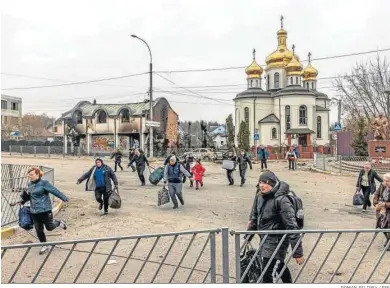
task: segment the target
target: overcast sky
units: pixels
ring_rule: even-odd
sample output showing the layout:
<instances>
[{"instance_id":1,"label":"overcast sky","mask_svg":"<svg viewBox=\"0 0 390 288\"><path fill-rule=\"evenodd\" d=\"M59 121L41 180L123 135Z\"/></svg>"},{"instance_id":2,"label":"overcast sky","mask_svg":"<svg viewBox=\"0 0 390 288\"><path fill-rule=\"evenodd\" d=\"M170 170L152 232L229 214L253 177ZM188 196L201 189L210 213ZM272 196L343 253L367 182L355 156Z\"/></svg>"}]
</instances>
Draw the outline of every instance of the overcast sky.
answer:
<instances>
[{"instance_id":1,"label":"overcast sky","mask_svg":"<svg viewBox=\"0 0 390 288\"><path fill-rule=\"evenodd\" d=\"M303 61L311 51L313 58L390 48L389 19L390 1L317 1L230 1L226 0L190 1L165 0L161 1L97 1L70 1L9 0L3 1L1 25L2 89L20 87L51 85L75 81L83 81L148 72L149 54L143 43L128 36L134 33L146 40L152 48L154 71L167 71L248 66L251 61L253 47L257 52L256 57L259 64L264 64L266 56L277 48L276 32L280 27L280 15L284 16L284 27L288 32L288 47L295 43L297 53ZM154 97L165 96L182 120L224 120L229 113L234 113L234 94L246 89L246 76L243 68L222 71L175 73L158 73L176 85L154 74ZM144 99L149 83L148 74L117 80L70 86L24 90L2 90L4 94L23 98L23 112L45 113L57 117L63 112L72 108L79 101L96 99L98 103L113 103L136 102ZM349 72L355 62L368 60L377 54L372 54L328 60L312 61L313 65L319 70L319 78L335 76ZM319 90L333 97L338 95L332 88L332 79L318 80ZM209 85L242 85L210 88ZM217 101L209 100L203 97L226 99ZM332 110L332 121L336 118L337 112ZM390 57L389 51L380 54ZM178 87L189 87L187 91Z\"/></svg>"}]
</instances>

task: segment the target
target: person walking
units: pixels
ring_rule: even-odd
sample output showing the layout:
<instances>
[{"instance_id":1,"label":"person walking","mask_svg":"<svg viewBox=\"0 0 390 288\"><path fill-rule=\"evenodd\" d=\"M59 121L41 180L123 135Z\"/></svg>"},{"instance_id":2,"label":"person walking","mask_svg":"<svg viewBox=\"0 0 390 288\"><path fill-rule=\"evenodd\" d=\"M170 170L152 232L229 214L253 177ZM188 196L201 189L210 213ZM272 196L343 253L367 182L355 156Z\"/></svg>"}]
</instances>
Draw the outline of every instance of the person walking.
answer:
<instances>
[{"instance_id":1,"label":"person walking","mask_svg":"<svg viewBox=\"0 0 390 288\"><path fill-rule=\"evenodd\" d=\"M286 182L279 181L275 174L269 170L260 175L258 184L259 190L255 197L248 224L248 230L264 231L267 230L300 230L295 217L296 213L292 203L287 195L290 191L289 186ZM293 255L298 265L302 265L305 260L303 253L302 243L299 234L287 234L287 236L281 244L279 244L283 238L283 234L270 234L266 235L261 235L261 238L267 237L261 249L260 254L263 269L270 264L266 270L262 282L265 283L274 283L278 274L279 275L284 267L286 268L280 277L283 283L292 283L292 279L290 271L284 262L289 246L293 249L297 247ZM280 245L279 250L275 249ZM274 258L271 259L275 252Z\"/></svg>"},{"instance_id":2,"label":"person walking","mask_svg":"<svg viewBox=\"0 0 390 288\"><path fill-rule=\"evenodd\" d=\"M225 160L229 160L235 163L233 169L226 169L227 173L227 176L229 183L228 185L234 185L233 171L235 170L235 165L237 161L237 157L234 155L233 151L229 151L228 154L229 155L224 155L223 158Z\"/></svg>"},{"instance_id":3,"label":"person walking","mask_svg":"<svg viewBox=\"0 0 390 288\"><path fill-rule=\"evenodd\" d=\"M30 181L28 185L27 191L22 192L20 204L23 205L27 202L30 202L30 209L34 227L35 227L36 233L39 240L43 244L47 242L46 236L44 232L44 227L48 231L52 231L58 227L60 227L65 230L67 229L66 223L62 220L57 220L53 218L52 207L52 203L50 197L51 194L60 199L66 204L70 200L65 195L46 180L42 179L43 173L39 168L33 168L28 171L28 177ZM40 255L45 253L49 247L43 245L39 253Z\"/></svg>"},{"instance_id":4,"label":"person walking","mask_svg":"<svg viewBox=\"0 0 390 288\"><path fill-rule=\"evenodd\" d=\"M267 148L261 145L259 150L258 151L259 158L261 162L261 170L265 169L269 169L267 167L267 160L269 156L269 153Z\"/></svg>"},{"instance_id":5,"label":"person walking","mask_svg":"<svg viewBox=\"0 0 390 288\"><path fill-rule=\"evenodd\" d=\"M196 162L195 166L191 169L192 175L194 175L194 179L196 183L196 190L199 190L199 183L202 188L203 186L203 179L204 173L206 170L202 164L200 159L197 159Z\"/></svg>"},{"instance_id":6,"label":"person walking","mask_svg":"<svg viewBox=\"0 0 390 288\"><path fill-rule=\"evenodd\" d=\"M192 169L196 163L194 162L196 162L192 153L189 153L185 159L183 164L185 165L185 169L192 174ZM194 181L190 180L190 187L193 187L193 182ZM185 178L187 177L183 176L183 182L184 184L186 180Z\"/></svg>"},{"instance_id":7,"label":"person walking","mask_svg":"<svg viewBox=\"0 0 390 288\"><path fill-rule=\"evenodd\" d=\"M111 159L115 158L114 159L115 163L114 170L114 172L117 172L117 167L118 165L122 172L123 170L123 166L122 168L121 163L123 155L120 149L119 148L112 154Z\"/></svg>"},{"instance_id":8,"label":"person walking","mask_svg":"<svg viewBox=\"0 0 390 288\"><path fill-rule=\"evenodd\" d=\"M363 212L367 211L367 207L371 207L370 195L375 193L376 189L376 186L375 179L381 183L383 182L383 180L378 174L375 170L372 169L371 164L372 163L366 162L360 172L357 181L356 186L357 190L361 189L364 196Z\"/></svg>"},{"instance_id":9,"label":"person walking","mask_svg":"<svg viewBox=\"0 0 390 288\"><path fill-rule=\"evenodd\" d=\"M239 166L239 170L241 179L241 183L240 187L244 187L243 186L245 183L246 177L245 179L246 171L249 164L250 170L252 170L252 164L247 154L244 150L241 150L240 152L240 156L238 157L237 162Z\"/></svg>"},{"instance_id":10,"label":"person walking","mask_svg":"<svg viewBox=\"0 0 390 288\"><path fill-rule=\"evenodd\" d=\"M168 183L168 188L170 196L174 205L173 209L178 209L178 204L177 197L182 205L184 205L184 201L182 193L182 184L183 186L182 180L183 174L192 180L192 176L183 166L183 165L178 162L176 156L171 156L169 164L165 166L164 171L164 184Z\"/></svg>"},{"instance_id":11,"label":"person walking","mask_svg":"<svg viewBox=\"0 0 390 288\"><path fill-rule=\"evenodd\" d=\"M148 166L149 168L149 163L147 158L144 153L142 153L138 150L136 150L134 156L130 162L129 165L130 166L135 162L138 175L139 178L141 182L141 186L145 186L145 178L144 176L145 166Z\"/></svg>"},{"instance_id":12,"label":"person walking","mask_svg":"<svg viewBox=\"0 0 390 288\"><path fill-rule=\"evenodd\" d=\"M296 158L295 157L294 166L296 170L297 168L297 163L299 156L299 149L297 145L296 144L294 150L295 154Z\"/></svg>"},{"instance_id":13,"label":"person walking","mask_svg":"<svg viewBox=\"0 0 390 288\"><path fill-rule=\"evenodd\" d=\"M289 166L289 170L295 170L295 162L297 158L295 153L294 151L294 147L290 147L288 152L286 153L286 157L284 157L288 160Z\"/></svg>"},{"instance_id":14,"label":"person walking","mask_svg":"<svg viewBox=\"0 0 390 288\"><path fill-rule=\"evenodd\" d=\"M384 229L390 229L390 173L386 173L383 177L383 182L376 191L374 195L373 202L376 211L377 227L375 228ZM386 240L384 246L385 248L387 245L387 251L390 251L390 233L384 233Z\"/></svg>"},{"instance_id":15,"label":"person walking","mask_svg":"<svg viewBox=\"0 0 390 288\"><path fill-rule=\"evenodd\" d=\"M85 173L77 180L76 184L80 184L87 179L86 186L86 191L95 191L95 198L99 205L99 210L104 209L103 215L107 215L109 205L108 201L110 196L112 192L112 187L111 180L112 180L116 190L118 187L118 181L116 176L113 170L108 166L104 164L102 159L99 158L95 160L95 164L90 170Z\"/></svg>"},{"instance_id":16,"label":"person walking","mask_svg":"<svg viewBox=\"0 0 390 288\"><path fill-rule=\"evenodd\" d=\"M165 159L164 163L164 167L165 166L170 163L170 158L173 156L177 157L176 156L176 152L174 151Z\"/></svg>"},{"instance_id":17,"label":"person walking","mask_svg":"<svg viewBox=\"0 0 390 288\"><path fill-rule=\"evenodd\" d=\"M130 163L133 158L135 154L135 153L134 149L130 148L129 150L129 164ZM134 172L136 171L136 167L135 169L134 164L130 165L130 164L127 166L129 167L133 170L131 171Z\"/></svg>"}]
</instances>

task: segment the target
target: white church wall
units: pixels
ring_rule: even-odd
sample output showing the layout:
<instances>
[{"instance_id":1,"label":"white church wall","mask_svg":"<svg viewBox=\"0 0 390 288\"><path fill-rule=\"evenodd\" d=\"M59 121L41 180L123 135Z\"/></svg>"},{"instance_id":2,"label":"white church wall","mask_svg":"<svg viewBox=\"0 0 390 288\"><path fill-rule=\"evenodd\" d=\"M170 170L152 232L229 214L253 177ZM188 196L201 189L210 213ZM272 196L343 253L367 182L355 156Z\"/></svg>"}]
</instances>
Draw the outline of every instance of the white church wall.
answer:
<instances>
[{"instance_id":1,"label":"white church wall","mask_svg":"<svg viewBox=\"0 0 390 288\"><path fill-rule=\"evenodd\" d=\"M280 143L280 137L279 125L276 123L262 123L260 127L260 143L258 143L266 146L269 145L275 146L273 145L279 145ZM272 138L272 129L276 129L276 138Z\"/></svg>"}]
</instances>

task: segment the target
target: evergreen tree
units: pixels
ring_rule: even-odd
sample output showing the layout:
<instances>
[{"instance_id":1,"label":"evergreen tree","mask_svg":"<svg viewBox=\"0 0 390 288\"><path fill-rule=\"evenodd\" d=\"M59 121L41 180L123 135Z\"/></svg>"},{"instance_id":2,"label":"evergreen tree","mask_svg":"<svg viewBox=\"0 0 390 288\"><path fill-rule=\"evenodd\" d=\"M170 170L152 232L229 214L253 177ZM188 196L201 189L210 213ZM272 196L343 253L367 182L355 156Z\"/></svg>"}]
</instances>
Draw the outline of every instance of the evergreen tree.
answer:
<instances>
[{"instance_id":1,"label":"evergreen tree","mask_svg":"<svg viewBox=\"0 0 390 288\"><path fill-rule=\"evenodd\" d=\"M227 143L229 148L231 148L234 144L234 132L233 119L232 114L228 114L230 115L226 118L226 130L228 143Z\"/></svg>"},{"instance_id":2,"label":"evergreen tree","mask_svg":"<svg viewBox=\"0 0 390 288\"><path fill-rule=\"evenodd\" d=\"M250 138L249 126L247 122L243 121L242 121L240 125L238 137L239 148L245 150L245 151L249 151L250 147L249 136Z\"/></svg>"},{"instance_id":3,"label":"evergreen tree","mask_svg":"<svg viewBox=\"0 0 390 288\"><path fill-rule=\"evenodd\" d=\"M358 126L358 131L356 135L353 139L353 141L351 145L355 152L356 157L357 156L368 156L368 144L365 138L366 131L367 127L366 122L364 117L360 117L359 119Z\"/></svg>"}]
</instances>

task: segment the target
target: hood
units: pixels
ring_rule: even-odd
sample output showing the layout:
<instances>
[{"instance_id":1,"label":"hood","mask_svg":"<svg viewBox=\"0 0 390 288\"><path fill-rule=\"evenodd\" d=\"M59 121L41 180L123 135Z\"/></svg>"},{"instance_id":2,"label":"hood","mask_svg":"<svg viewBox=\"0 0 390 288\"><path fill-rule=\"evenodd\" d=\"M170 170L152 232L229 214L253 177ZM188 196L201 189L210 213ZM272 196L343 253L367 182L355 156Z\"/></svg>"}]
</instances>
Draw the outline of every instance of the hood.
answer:
<instances>
[{"instance_id":1,"label":"hood","mask_svg":"<svg viewBox=\"0 0 390 288\"><path fill-rule=\"evenodd\" d=\"M287 195L289 192L289 184L288 184L285 182L281 181L276 184L276 185L270 192L263 194L261 194L264 199L270 198L273 197L275 198L283 195Z\"/></svg>"}]
</instances>

